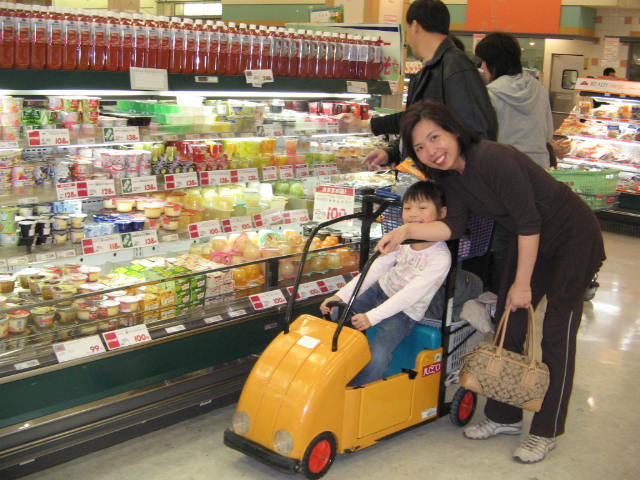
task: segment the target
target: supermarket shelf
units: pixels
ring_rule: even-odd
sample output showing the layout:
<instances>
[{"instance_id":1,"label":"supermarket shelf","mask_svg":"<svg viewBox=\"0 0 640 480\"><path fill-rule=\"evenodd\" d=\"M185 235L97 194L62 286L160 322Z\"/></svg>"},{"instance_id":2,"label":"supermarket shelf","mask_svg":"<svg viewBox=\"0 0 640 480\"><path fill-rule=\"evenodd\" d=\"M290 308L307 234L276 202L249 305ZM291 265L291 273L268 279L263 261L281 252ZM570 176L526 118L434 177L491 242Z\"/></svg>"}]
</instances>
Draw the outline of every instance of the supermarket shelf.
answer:
<instances>
[{"instance_id":1,"label":"supermarket shelf","mask_svg":"<svg viewBox=\"0 0 640 480\"><path fill-rule=\"evenodd\" d=\"M577 140L590 141L596 140L599 141L603 141L610 144L614 144L628 146L637 146L638 142L634 140L621 140L613 138L605 137L600 137L584 135L566 134L567 137Z\"/></svg>"},{"instance_id":2,"label":"supermarket shelf","mask_svg":"<svg viewBox=\"0 0 640 480\"><path fill-rule=\"evenodd\" d=\"M640 172L640 165L632 164L624 164L613 162L604 162L594 159L565 156L560 161L560 163L565 163L597 167L608 168L612 168L627 172L636 173Z\"/></svg>"},{"instance_id":3,"label":"supermarket shelf","mask_svg":"<svg viewBox=\"0 0 640 480\"><path fill-rule=\"evenodd\" d=\"M307 78L276 77L272 83L266 83L259 87L254 87L247 83L244 76L208 76L206 81L201 81L204 77L200 75L186 74L168 74L169 92L139 91L140 96L175 96L177 92L187 91L192 92L247 92L251 93L266 92L290 92L303 94L315 92L331 94L343 94L349 90L347 80ZM10 94L33 94L34 92L51 90L54 84L56 90L65 90L72 94L74 90L104 90L108 96L107 90L127 91L132 93L129 72L53 70L32 70L8 69L2 71L1 89L11 90ZM366 84L368 94L384 95L391 93L389 83L385 81L361 81Z\"/></svg>"}]
</instances>

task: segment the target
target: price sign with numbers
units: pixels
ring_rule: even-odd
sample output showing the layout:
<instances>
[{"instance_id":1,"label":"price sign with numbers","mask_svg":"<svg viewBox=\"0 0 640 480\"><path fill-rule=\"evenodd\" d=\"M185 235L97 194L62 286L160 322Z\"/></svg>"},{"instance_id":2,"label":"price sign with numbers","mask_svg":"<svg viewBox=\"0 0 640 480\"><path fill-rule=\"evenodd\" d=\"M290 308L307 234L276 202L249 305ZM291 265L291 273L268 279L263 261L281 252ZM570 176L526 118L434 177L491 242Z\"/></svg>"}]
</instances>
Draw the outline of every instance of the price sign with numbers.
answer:
<instances>
[{"instance_id":1,"label":"price sign with numbers","mask_svg":"<svg viewBox=\"0 0 640 480\"><path fill-rule=\"evenodd\" d=\"M0 148L14 149L18 149L19 147L19 145L17 141L0 141Z\"/></svg>"},{"instance_id":2,"label":"price sign with numbers","mask_svg":"<svg viewBox=\"0 0 640 480\"><path fill-rule=\"evenodd\" d=\"M220 322L224 319L223 318L221 315L213 315L215 316L204 318L204 320L203 320L205 324L212 324Z\"/></svg>"},{"instance_id":3,"label":"price sign with numbers","mask_svg":"<svg viewBox=\"0 0 640 480\"><path fill-rule=\"evenodd\" d=\"M78 191L77 182L69 182L67 183L56 183L56 195L58 200L64 200L75 199L80 197Z\"/></svg>"},{"instance_id":4,"label":"price sign with numbers","mask_svg":"<svg viewBox=\"0 0 640 480\"><path fill-rule=\"evenodd\" d=\"M89 180L86 182L87 196L91 197L98 196L104 196L115 195L115 185L114 180L105 179L101 180Z\"/></svg>"},{"instance_id":5,"label":"price sign with numbers","mask_svg":"<svg viewBox=\"0 0 640 480\"><path fill-rule=\"evenodd\" d=\"M259 69L255 70L245 70L245 76L247 83L258 87L265 83L269 83L274 81L273 73L271 69Z\"/></svg>"},{"instance_id":6,"label":"price sign with numbers","mask_svg":"<svg viewBox=\"0 0 640 480\"><path fill-rule=\"evenodd\" d=\"M77 256L77 252L73 249L68 249L70 250L65 250L57 251L56 254L57 258L69 258Z\"/></svg>"},{"instance_id":7,"label":"price sign with numbers","mask_svg":"<svg viewBox=\"0 0 640 480\"><path fill-rule=\"evenodd\" d=\"M218 220L209 220L201 222L193 223L188 225L188 229L189 237L193 239L215 235L222 233L222 228Z\"/></svg>"},{"instance_id":8,"label":"price sign with numbers","mask_svg":"<svg viewBox=\"0 0 640 480\"><path fill-rule=\"evenodd\" d=\"M52 345L53 351L59 363L61 363L106 352L101 339L98 335L89 336Z\"/></svg>"},{"instance_id":9,"label":"price sign with numbers","mask_svg":"<svg viewBox=\"0 0 640 480\"><path fill-rule=\"evenodd\" d=\"M141 231L133 232L121 234L123 248L139 248L153 246L157 245L158 243L157 233L156 230L145 230Z\"/></svg>"},{"instance_id":10,"label":"price sign with numbers","mask_svg":"<svg viewBox=\"0 0 640 480\"><path fill-rule=\"evenodd\" d=\"M262 167L262 176L263 181L276 180L278 179L278 172L277 167L273 166Z\"/></svg>"},{"instance_id":11,"label":"price sign with numbers","mask_svg":"<svg viewBox=\"0 0 640 480\"><path fill-rule=\"evenodd\" d=\"M238 217L233 217L229 219L222 219L222 228L225 233L236 232L242 232L253 228L253 224L251 218L248 216L242 216Z\"/></svg>"},{"instance_id":12,"label":"price sign with numbers","mask_svg":"<svg viewBox=\"0 0 640 480\"><path fill-rule=\"evenodd\" d=\"M348 93L368 93L368 86L367 82L355 81L347 81L346 84Z\"/></svg>"},{"instance_id":13,"label":"price sign with numbers","mask_svg":"<svg viewBox=\"0 0 640 480\"><path fill-rule=\"evenodd\" d=\"M319 186L315 189L313 221L322 221L334 219L346 215L354 213L355 201L355 189L347 187Z\"/></svg>"},{"instance_id":14,"label":"price sign with numbers","mask_svg":"<svg viewBox=\"0 0 640 480\"><path fill-rule=\"evenodd\" d=\"M28 146L43 146L66 145L70 144L69 130L62 128L64 129L34 130L28 131Z\"/></svg>"},{"instance_id":15,"label":"price sign with numbers","mask_svg":"<svg viewBox=\"0 0 640 480\"><path fill-rule=\"evenodd\" d=\"M16 266L27 265L29 261L29 260L28 256L24 256L16 257L12 257L7 259L7 265L11 267L12 266Z\"/></svg>"},{"instance_id":16,"label":"price sign with numbers","mask_svg":"<svg viewBox=\"0 0 640 480\"><path fill-rule=\"evenodd\" d=\"M122 189L122 193L144 193L153 192L158 190L157 180L156 176L141 176L143 177L125 178L121 179Z\"/></svg>"},{"instance_id":17,"label":"price sign with numbers","mask_svg":"<svg viewBox=\"0 0 640 480\"><path fill-rule=\"evenodd\" d=\"M136 325L134 326L103 333L102 335L108 350L112 350L120 348L134 345L151 341L151 337L146 326L147 325Z\"/></svg>"},{"instance_id":18,"label":"price sign with numbers","mask_svg":"<svg viewBox=\"0 0 640 480\"><path fill-rule=\"evenodd\" d=\"M316 283L319 290L322 294L329 292L330 289L329 288L324 280L320 280L316 282Z\"/></svg>"},{"instance_id":19,"label":"price sign with numbers","mask_svg":"<svg viewBox=\"0 0 640 480\"><path fill-rule=\"evenodd\" d=\"M116 251L123 248L121 234L114 234L100 237L88 238L82 239L82 253L86 255L89 254L96 254Z\"/></svg>"},{"instance_id":20,"label":"price sign with numbers","mask_svg":"<svg viewBox=\"0 0 640 480\"><path fill-rule=\"evenodd\" d=\"M305 209L299 209L295 210L287 211L283 212L283 224L302 223L307 222L310 220L308 211Z\"/></svg>"},{"instance_id":21,"label":"price sign with numbers","mask_svg":"<svg viewBox=\"0 0 640 480\"><path fill-rule=\"evenodd\" d=\"M333 163L328 164L318 164L313 166L313 172L315 176L324 176L338 174L339 172L338 167L337 169L337 164Z\"/></svg>"},{"instance_id":22,"label":"price sign with numbers","mask_svg":"<svg viewBox=\"0 0 640 480\"><path fill-rule=\"evenodd\" d=\"M246 183L252 181L258 181L259 179L258 168L246 168L237 170L237 181Z\"/></svg>"},{"instance_id":23,"label":"price sign with numbers","mask_svg":"<svg viewBox=\"0 0 640 480\"><path fill-rule=\"evenodd\" d=\"M343 287L346 283L345 279L340 275L324 279L323 281L327 288L332 291L334 290L338 290Z\"/></svg>"},{"instance_id":24,"label":"price sign with numbers","mask_svg":"<svg viewBox=\"0 0 640 480\"><path fill-rule=\"evenodd\" d=\"M255 310L262 310L282 305L286 305L286 299L284 295L281 290L273 290L275 291L266 292L259 294L251 296L249 298Z\"/></svg>"},{"instance_id":25,"label":"price sign with numbers","mask_svg":"<svg viewBox=\"0 0 640 480\"><path fill-rule=\"evenodd\" d=\"M164 176L166 189L177 189L190 187L194 187L199 185L198 180L198 175L194 172L183 173L169 174Z\"/></svg>"},{"instance_id":26,"label":"price sign with numbers","mask_svg":"<svg viewBox=\"0 0 640 480\"><path fill-rule=\"evenodd\" d=\"M200 185L225 185L231 183L231 175L229 170L218 170L216 171L205 171L199 173L200 181Z\"/></svg>"},{"instance_id":27,"label":"price sign with numbers","mask_svg":"<svg viewBox=\"0 0 640 480\"><path fill-rule=\"evenodd\" d=\"M316 281L310 282L299 285L297 294L296 299L299 300L323 294L323 293ZM290 295L293 293L293 287L288 287L287 290Z\"/></svg>"},{"instance_id":28,"label":"price sign with numbers","mask_svg":"<svg viewBox=\"0 0 640 480\"><path fill-rule=\"evenodd\" d=\"M105 143L118 143L135 142L140 141L139 127L133 126L129 126L127 127L103 127L103 137Z\"/></svg>"},{"instance_id":29,"label":"price sign with numbers","mask_svg":"<svg viewBox=\"0 0 640 480\"><path fill-rule=\"evenodd\" d=\"M276 212L264 213L253 215L253 224L257 227L261 227L265 226L281 224L283 221L283 214L279 211L274 211Z\"/></svg>"},{"instance_id":30,"label":"price sign with numbers","mask_svg":"<svg viewBox=\"0 0 640 480\"><path fill-rule=\"evenodd\" d=\"M292 165L281 165L283 166L278 166L279 176L280 179L291 179L295 178L295 175L294 170Z\"/></svg>"},{"instance_id":31,"label":"price sign with numbers","mask_svg":"<svg viewBox=\"0 0 640 480\"><path fill-rule=\"evenodd\" d=\"M295 176L296 178L300 178L309 177L310 175L309 166L305 164L301 165L295 165Z\"/></svg>"},{"instance_id":32,"label":"price sign with numbers","mask_svg":"<svg viewBox=\"0 0 640 480\"><path fill-rule=\"evenodd\" d=\"M44 253L37 253L35 256L35 261L38 262L46 262L56 260L57 258L56 252L46 252Z\"/></svg>"}]
</instances>

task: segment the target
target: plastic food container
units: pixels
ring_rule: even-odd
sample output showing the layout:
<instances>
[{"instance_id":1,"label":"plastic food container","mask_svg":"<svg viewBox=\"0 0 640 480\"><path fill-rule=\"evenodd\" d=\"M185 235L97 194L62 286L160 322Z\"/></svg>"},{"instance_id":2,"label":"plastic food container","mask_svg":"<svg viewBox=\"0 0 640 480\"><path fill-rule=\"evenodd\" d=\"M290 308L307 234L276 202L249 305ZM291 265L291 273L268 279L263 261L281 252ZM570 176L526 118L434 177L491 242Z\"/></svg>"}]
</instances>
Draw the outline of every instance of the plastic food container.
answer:
<instances>
[{"instance_id":1,"label":"plastic food container","mask_svg":"<svg viewBox=\"0 0 640 480\"><path fill-rule=\"evenodd\" d=\"M29 288L32 295L41 296L41 288L40 286L41 282L52 277L42 274L36 274L34 275L30 275L28 280L29 284Z\"/></svg>"},{"instance_id":2,"label":"plastic food container","mask_svg":"<svg viewBox=\"0 0 640 480\"><path fill-rule=\"evenodd\" d=\"M15 285L15 280L13 275L9 274L0 274L0 293L9 293L13 292Z\"/></svg>"},{"instance_id":3,"label":"plastic food container","mask_svg":"<svg viewBox=\"0 0 640 480\"><path fill-rule=\"evenodd\" d=\"M83 266L79 268L79 272L85 275L88 282L97 282L99 278L101 270L101 267Z\"/></svg>"},{"instance_id":4,"label":"plastic food container","mask_svg":"<svg viewBox=\"0 0 640 480\"><path fill-rule=\"evenodd\" d=\"M164 216L162 220L162 228L165 230L173 231L177 231L179 227L180 217L168 217Z\"/></svg>"},{"instance_id":5,"label":"plastic food container","mask_svg":"<svg viewBox=\"0 0 640 480\"><path fill-rule=\"evenodd\" d=\"M131 198L116 198L116 207L117 211L123 213L127 213L132 211L135 203L135 199Z\"/></svg>"},{"instance_id":6,"label":"plastic food container","mask_svg":"<svg viewBox=\"0 0 640 480\"><path fill-rule=\"evenodd\" d=\"M76 320L77 316L77 311L75 306L71 305L71 306L57 306L56 317L60 323L70 323Z\"/></svg>"},{"instance_id":7,"label":"plastic food container","mask_svg":"<svg viewBox=\"0 0 640 480\"><path fill-rule=\"evenodd\" d=\"M116 199L113 197L107 197L103 199L103 207L106 209L115 209L116 207Z\"/></svg>"},{"instance_id":8,"label":"plastic food container","mask_svg":"<svg viewBox=\"0 0 640 480\"><path fill-rule=\"evenodd\" d=\"M88 302L83 302L76 305L77 311L77 316L78 320L85 321L92 321L97 319L98 313L98 307L94 303Z\"/></svg>"},{"instance_id":9,"label":"plastic food container","mask_svg":"<svg viewBox=\"0 0 640 480\"><path fill-rule=\"evenodd\" d=\"M29 288L29 277L32 275L38 274L42 272L41 270L36 268L30 267L26 267L26 268L16 273L17 278L20 282L20 287L27 289Z\"/></svg>"},{"instance_id":10,"label":"plastic food container","mask_svg":"<svg viewBox=\"0 0 640 480\"><path fill-rule=\"evenodd\" d=\"M139 306L140 298L137 296L123 296L118 298L120 312L125 313L130 313L139 311Z\"/></svg>"},{"instance_id":11,"label":"plastic food container","mask_svg":"<svg viewBox=\"0 0 640 480\"><path fill-rule=\"evenodd\" d=\"M70 217L66 215L58 215L53 217L52 227L54 231L59 230L67 230L69 227Z\"/></svg>"},{"instance_id":12,"label":"plastic food container","mask_svg":"<svg viewBox=\"0 0 640 480\"><path fill-rule=\"evenodd\" d=\"M6 316L0 316L0 338L2 338L6 337L9 333L9 324L8 317Z\"/></svg>"},{"instance_id":13,"label":"plastic food container","mask_svg":"<svg viewBox=\"0 0 640 480\"><path fill-rule=\"evenodd\" d=\"M78 213L76 214L72 214L69 216L71 221L71 225L72 229L81 229L84 227L84 223L87 216L87 215L82 213Z\"/></svg>"},{"instance_id":14,"label":"plastic food container","mask_svg":"<svg viewBox=\"0 0 640 480\"><path fill-rule=\"evenodd\" d=\"M83 228L75 228L71 230L70 234L70 238L72 243L75 244L81 243L85 236L85 233Z\"/></svg>"},{"instance_id":15,"label":"plastic food container","mask_svg":"<svg viewBox=\"0 0 640 480\"><path fill-rule=\"evenodd\" d=\"M160 218L163 212L165 206L164 202L159 202L148 202L144 204L144 213L147 218L152 219Z\"/></svg>"},{"instance_id":16,"label":"plastic food container","mask_svg":"<svg viewBox=\"0 0 640 480\"><path fill-rule=\"evenodd\" d=\"M51 233L53 233L53 237L55 245L56 244L61 244L65 243L69 240L69 236L67 230L55 230Z\"/></svg>"},{"instance_id":17,"label":"plastic food container","mask_svg":"<svg viewBox=\"0 0 640 480\"><path fill-rule=\"evenodd\" d=\"M96 334L98 332L98 328L97 325L93 324L87 324L85 325L80 325L78 328L78 333L80 336L84 336Z\"/></svg>"},{"instance_id":18,"label":"plastic food container","mask_svg":"<svg viewBox=\"0 0 640 480\"><path fill-rule=\"evenodd\" d=\"M118 291L113 291L108 293L105 295L108 299L112 300L116 300L121 297L126 296L127 296L127 292L123 290L116 290Z\"/></svg>"},{"instance_id":19,"label":"plastic food container","mask_svg":"<svg viewBox=\"0 0 640 480\"><path fill-rule=\"evenodd\" d=\"M107 287L106 285L99 283L85 283L78 287L80 293L94 293L98 294L88 298L91 300L101 299L100 291L106 289Z\"/></svg>"},{"instance_id":20,"label":"plastic food container","mask_svg":"<svg viewBox=\"0 0 640 480\"><path fill-rule=\"evenodd\" d=\"M73 285L63 284L58 286L53 287L53 298L57 300L68 299L64 301L60 301L57 305L66 306L72 305L73 301L72 297L77 293L77 288Z\"/></svg>"},{"instance_id":21,"label":"plastic food container","mask_svg":"<svg viewBox=\"0 0 640 480\"><path fill-rule=\"evenodd\" d=\"M32 321L37 328L41 329L45 329L52 328L54 324L54 320L56 309L50 306L43 306L41 307L36 307L31 310L31 317Z\"/></svg>"},{"instance_id":22,"label":"plastic food container","mask_svg":"<svg viewBox=\"0 0 640 480\"><path fill-rule=\"evenodd\" d=\"M14 334L19 334L24 333L30 316L30 312L26 310L18 310L7 313L9 333Z\"/></svg>"},{"instance_id":23,"label":"plastic food container","mask_svg":"<svg viewBox=\"0 0 640 480\"><path fill-rule=\"evenodd\" d=\"M85 273L77 272L78 273L73 273L67 276L67 278L73 285L78 286L82 285L82 284L86 283L87 279L87 275Z\"/></svg>"},{"instance_id":24,"label":"plastic food container","mask_svg":"<svg viewBox=\"0 0 640 480\"><path fill-rule=\"evenodd\" d=\"M120 302L113 300L104 300L98 304L98 316L102 318L108 318L117 316L120 310Z\"/></svg>"},{"instance_id":25,"label":"plastic food container","mask_svg":"<svg viewBox=\"0 0 640 480\"><path fill-rule=\"evenodd\" d=\"M45 280L40 283L40 288L41 294L44 300L51 300L55 298L54 293L54 288L60 285L60 280L56 279L49 279L51 278Z\"/></svg>"},{"instance_id":26,"label":"plastic food container","mask_svg":"<svg viewBox=\"0 0 640 480\"><path fill-rule=\"evenodd\" d=\"M182 205L178 203L176 203L171 202L164 205L164 215L171 217L176 217L180 215L182 211Z\"/></svg>"}]
</instances>

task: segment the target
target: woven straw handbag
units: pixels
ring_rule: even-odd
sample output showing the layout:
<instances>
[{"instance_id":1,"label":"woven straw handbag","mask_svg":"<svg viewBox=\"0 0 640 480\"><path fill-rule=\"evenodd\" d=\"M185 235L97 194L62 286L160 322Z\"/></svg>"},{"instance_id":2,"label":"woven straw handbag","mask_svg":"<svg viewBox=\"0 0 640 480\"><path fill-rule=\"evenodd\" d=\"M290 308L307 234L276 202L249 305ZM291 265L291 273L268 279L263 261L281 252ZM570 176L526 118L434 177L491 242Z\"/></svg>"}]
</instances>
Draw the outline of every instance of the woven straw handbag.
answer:
<instances>
[{"instance_id":1,"label":"woven straw handbag","mask_svg":"<svg viewBox=\"0 0 640 480\"><path fill-rule=\"evenodd\" d=\"M538 342L533 309L529 306L527 336L524 355L512 352L503 348L510 310L506 308L496 331L493 343L481 343L471 352L465 356L463 365L459 376L461 385L465 388L492 399L511 405L536 412L540 409L549 384L549 371L547 365L541 362L534 348Z\"/></svg>"}]
</instances>

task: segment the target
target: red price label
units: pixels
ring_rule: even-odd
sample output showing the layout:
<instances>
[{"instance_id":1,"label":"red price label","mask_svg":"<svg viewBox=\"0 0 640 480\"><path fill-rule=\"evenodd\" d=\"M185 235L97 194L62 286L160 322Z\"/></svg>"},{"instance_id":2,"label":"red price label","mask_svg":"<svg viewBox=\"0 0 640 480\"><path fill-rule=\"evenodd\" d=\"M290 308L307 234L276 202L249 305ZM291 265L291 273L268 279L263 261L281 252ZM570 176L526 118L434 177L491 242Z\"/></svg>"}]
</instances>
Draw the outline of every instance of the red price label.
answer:
<instances>
[{"instance_id":1,"label":"red price label","mask_svg":"<svg viewBox=\"0 0 640 480\"><path fill-rule=\"evenodd\" d=\"M150 334L147 329L146 325L136 325L134 326L103 333L102 336L106 344L108 350L112 350L147 342L151 340Z\"/></svg>"},{"instance_id":2,"label":"red price label","mask_svg":"<svg viewBox=\"0 0 640 480\"><path fill-rule=\"evenodd\" d=\"M286 304L286 299L283 294L281 290L272 291L250 296L250 300L255 310L262 310Z\"/></svg>"}]
</instances>

